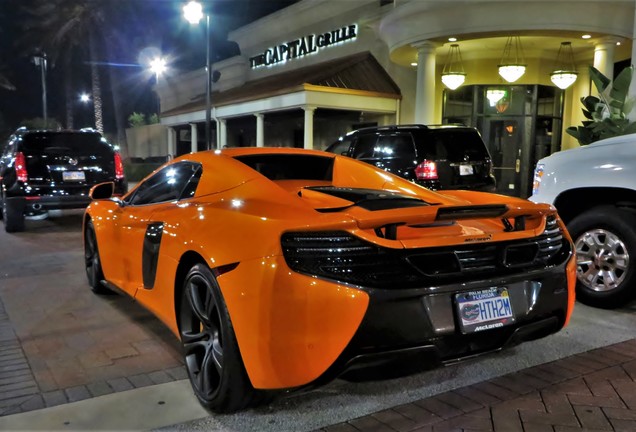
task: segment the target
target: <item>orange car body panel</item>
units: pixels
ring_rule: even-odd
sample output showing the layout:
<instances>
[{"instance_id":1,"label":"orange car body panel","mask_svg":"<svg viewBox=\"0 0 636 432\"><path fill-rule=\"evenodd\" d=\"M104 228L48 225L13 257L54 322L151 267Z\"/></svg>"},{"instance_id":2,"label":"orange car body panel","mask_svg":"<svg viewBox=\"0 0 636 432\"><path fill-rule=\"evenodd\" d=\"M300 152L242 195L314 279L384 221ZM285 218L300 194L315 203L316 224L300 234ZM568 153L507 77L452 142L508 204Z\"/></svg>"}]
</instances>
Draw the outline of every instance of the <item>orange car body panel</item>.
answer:
<instances>
[{"instance_id":1,"label":"orange car body panel","mask_svg":"<svg viewBox=\"0 0 636 432\"><path fill-rule=\"evenodd\" d=\"M151 311L179 337L175 300L175 279L179 263L185 253L197 253L212 268L238 263L237 269L217 276L230 315L243 361L253 386L261 389L290 388L310 383L326 371L347 345L360 325L369 304L369 294L357 288L296 273L288 268L281 251L280 234L286 231L323 230L347 231L377 245L398 249L415 247L459 245L469 241L492 241L540 235L545 226L545 214L555 214L554 208L504 196L498 197L509 209L505 217L531 213L526 230L513 233L494 233L502 224L491 219L474 219L447 226L435 226L423 237L421 228L400 227L398 240L379 238L372 229L399 216L419 223L434 222L438 206L410 209L368 211L354 207L345 211L320 213L314 210L342 207L347 201L340 198L302 191L302 187L327 185L383 189L421 198L428 202L455 206L493 202L493 195L476 192L454 191L436 193L352 159L321 152L289 149L266 149L244 148L186 155L176 159L203 162L205 166L194 198L157 205L123 207L113 200L94 201L86 211L95 227L105 277ZM273 182L232 157L259 153L312 154L335 158L332 181L285 181ZM141 271L145 225L154 221L165 221L154 286L145 288ZM568 289L573 300L574 273L568 272ZM571 299L568 309L568 320L574 303Z\"/></svg>"}]
</instances>

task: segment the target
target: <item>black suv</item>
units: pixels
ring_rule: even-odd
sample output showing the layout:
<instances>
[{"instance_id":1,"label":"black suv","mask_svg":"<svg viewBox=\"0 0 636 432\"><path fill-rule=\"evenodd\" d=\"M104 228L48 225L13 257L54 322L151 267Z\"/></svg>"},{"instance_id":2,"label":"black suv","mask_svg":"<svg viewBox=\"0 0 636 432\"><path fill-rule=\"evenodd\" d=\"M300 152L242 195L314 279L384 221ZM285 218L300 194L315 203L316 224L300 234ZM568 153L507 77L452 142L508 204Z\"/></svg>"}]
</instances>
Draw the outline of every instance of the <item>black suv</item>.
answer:
<instances>
[{"instance_id":1,"label":"black suv","mask_svg":"<svg viewBox=\"0 0 636 432\"><path fill-rule=\"evenodd\" d=\"M4 224L6 232L15 232L24 230L26 217L46 216L48 210L80 208L85 207L90 203L89 189L96 184L111 181L115 183L115 194L124 194L127 188L121 156L110 143L94 130L67 130L63 131L31 130L20 128L9 139L0 158L0 202L2 206L1 216L4 220Z\"/></svg>"},{"instance_id":2,"label":"black suv","mask_svg":"<svg viewBox=\"0 0 636 432\"><path fill-rule=\"evenodd\" d=\"M478 131L472 127L453 125L438 125L434 126L416 125L398 125L363 128L349 133L328 147L326 151L348 156L371 164L431 189L465 189L495 192L495 180L492 170L492 161L487 149Z\"/></svg>"}]
</instances>

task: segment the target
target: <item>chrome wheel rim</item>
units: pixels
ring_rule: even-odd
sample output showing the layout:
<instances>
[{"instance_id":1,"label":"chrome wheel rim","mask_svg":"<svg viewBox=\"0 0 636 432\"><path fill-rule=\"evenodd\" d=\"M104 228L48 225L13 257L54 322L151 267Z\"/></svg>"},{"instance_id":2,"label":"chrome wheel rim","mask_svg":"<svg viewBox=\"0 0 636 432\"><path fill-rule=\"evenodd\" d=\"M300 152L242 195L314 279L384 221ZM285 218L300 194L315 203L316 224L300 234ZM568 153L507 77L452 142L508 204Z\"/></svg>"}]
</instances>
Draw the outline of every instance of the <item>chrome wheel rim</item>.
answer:
<instances>
[{"instance_id":1,"label":"chrome wheel rim","mask_svg":"<svg viewBox=\"0 0 636 432\"><path fill-rule=\"evenodd\" d=\"M607 292L617 289L626 277L629 264L629 254L623 241L616 235L610 231L602 229L594 229L586 232L576 239L575 246L577 257L577 277L579 282L587 288L597 292Z\"/></svg>"},{"instance_id":2,"label":"chrome wheel rim","mask_svg":"<svg viewBox=\"0 0 636 432\"><path fill-rule=\"evenodd\" d=\"M185 287L186 293L185 300L181 306L180 332L184 350L185 362L189 376L194 388L201 397L207 400L211 399L219 389L224 368L224 356L221 319L218 305L212 292L212 287L207 279L196 273L187 282Z\"/></svg>"}]
</instances>

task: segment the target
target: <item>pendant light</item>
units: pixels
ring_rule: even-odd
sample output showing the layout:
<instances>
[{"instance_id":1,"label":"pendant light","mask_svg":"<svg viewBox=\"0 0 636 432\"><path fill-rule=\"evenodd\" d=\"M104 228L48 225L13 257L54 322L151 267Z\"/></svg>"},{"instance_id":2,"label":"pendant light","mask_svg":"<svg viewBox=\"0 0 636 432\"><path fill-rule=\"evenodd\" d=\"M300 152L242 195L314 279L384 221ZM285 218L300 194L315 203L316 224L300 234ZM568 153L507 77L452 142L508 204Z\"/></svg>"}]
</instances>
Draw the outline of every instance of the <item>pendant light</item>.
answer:
<instances>
[{"instance_id":1,"label":"pendant light","mask_svg":"<svg viewBox=\"0 0 636 432\"><path fill-rule=\"evenodd\" d=\"M499 75L508 82L512 83L518 80L526 72L526 66L524 63L524 57L520 39L520 36L509 36L505 45L500 65L498 67Z\"/></svg>"},{"instance_id":2,"label":"pendant light","mask_svg":"<svg viewBox=\"0 0 636 432\"><path fill-rule=\"evenodd\" d=\"M557 56L555 69L553 71L550 76L553 83L558 87L562 89L566 89L576 81L578 74L574 62L574 57L571 42L562 42L559 49Z\"/></svg>"},{"instance_id":3,"label":"pendant light","mask_svg":"<svg viewBox=\"0 0 636 432\"><path fill-rule=\"evenodd\" d=\"M444 85L450 89L455 90L464 83L466 76L462 62L460 49L458 44L451 44L448 53L446 63L443 68L441 79Z\"/></svg>"}]
</instances>

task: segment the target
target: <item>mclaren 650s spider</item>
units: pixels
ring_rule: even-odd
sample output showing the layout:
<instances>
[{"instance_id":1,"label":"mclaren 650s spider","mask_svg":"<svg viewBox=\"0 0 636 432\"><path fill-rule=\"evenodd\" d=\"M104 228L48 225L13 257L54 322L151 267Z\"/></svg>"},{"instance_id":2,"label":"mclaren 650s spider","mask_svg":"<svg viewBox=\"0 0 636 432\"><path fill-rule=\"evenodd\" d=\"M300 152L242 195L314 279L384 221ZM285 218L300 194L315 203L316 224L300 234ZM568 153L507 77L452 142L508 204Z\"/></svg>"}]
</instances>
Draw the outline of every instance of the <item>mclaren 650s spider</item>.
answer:
<instances>
[{"instance_id":1,"label":"mclaren 650s spider","mask_svg":"<svg viewBox=\"0 0 636 432\"><path fill-rule=\"evenodd\" d=\"M123 197L113 196L113 183L94 186L83 224L86 272L93 291L118 290L132 297L166 324L182 343L185 366L195 394L202 405L215 412L231 412L251 406L269 395L317 386L344 374L379 366L444 364L549 335L567 325L573 308L576 264L569 235L553 206L485 192L455 191L434 192L365 163L343 156L312 150L272 148L238 148L188 154L175 159L153 172Z\"/></svg>"}]
</instances>

